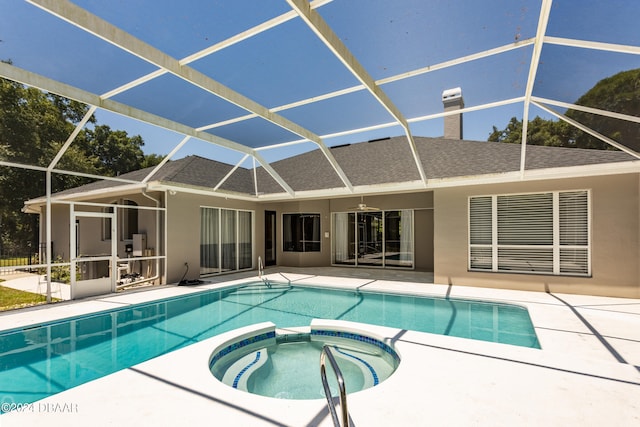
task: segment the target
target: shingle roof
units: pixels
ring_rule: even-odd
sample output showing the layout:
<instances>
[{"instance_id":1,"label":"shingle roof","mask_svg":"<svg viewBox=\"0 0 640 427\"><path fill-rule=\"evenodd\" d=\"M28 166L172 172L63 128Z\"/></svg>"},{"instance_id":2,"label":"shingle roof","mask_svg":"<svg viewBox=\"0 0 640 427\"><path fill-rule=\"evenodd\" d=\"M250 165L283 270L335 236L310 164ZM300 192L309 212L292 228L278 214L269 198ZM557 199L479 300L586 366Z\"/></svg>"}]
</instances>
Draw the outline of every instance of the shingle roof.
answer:
<instances>
[{"instance_id":1,"label":"shingle roof","mask_svg":"<svg viewBox=\"0 0 640 427\"><path fill-rule=\"evenodd\" d=\"M417 151L428 179L461 177L518 171L520 167L521 145L514 144L420 137L414 137ZM417 181L420 177L406 137L394 137L387 139L334 147L330 151L354 186ZM294 191L305 191L345 187L338 175L319 149L271 163L273 168ZM167 162L150 180L169 184L184 185L211 189L216 186L234 166L197 156L189 156L179 160ZM609 163L637 160L624 152L538 146L526 146L526 170L536 169ZM240 166L219 188L224 191L250 195L255 193L253 171ZM263 167L256 169L259 194L283 193L283 189L268 173ZM113 181L99 181L56 194L70 194L117 187L123 184ZM124 174L120 177L140 181L154 168L147 168L142 170Z\"/></svg>"},{"instance_id":2,"label":"shingle roof","mask_svg":"<svg viewBox=\"0 0 640 427\"><path fill-rule=\"evenodd\" d=\"M520 167L521 145L496 142L487 142L421 137L415 137L414 141L427 179L435 179L470 176L519 171ZM378 184L408 182L421 179L407 139L403 136L335 147L330 150L353 185L374 185ZM343 186L327 160L318 149L308 153L272 163L272 167L297 191L339 187ZM625 152L539 146L527 146L526 170L608 163L636 160Z\"/></svg>"},{"instance_id":3,"label":"shingle roof","mask_svg":"<svg viewBox=\"0 0 640 427\"><path fill-rule=\"evenodd\" d=\"M177 160L168 162L148 180L199 187L214 188L234 166L228 164L193 155ZM242 193L253 193L253 179L250 169L238 168L223 184L220 188L227 191ZM100 180L81 186L56 193L56 195L63 195L81 193L104 189L108 189L126 185L121 182L108 180ZM118 178L141 182L149 173L153 171L154 167L150 167L122 174Z\"/></svg>"}]
</instances>

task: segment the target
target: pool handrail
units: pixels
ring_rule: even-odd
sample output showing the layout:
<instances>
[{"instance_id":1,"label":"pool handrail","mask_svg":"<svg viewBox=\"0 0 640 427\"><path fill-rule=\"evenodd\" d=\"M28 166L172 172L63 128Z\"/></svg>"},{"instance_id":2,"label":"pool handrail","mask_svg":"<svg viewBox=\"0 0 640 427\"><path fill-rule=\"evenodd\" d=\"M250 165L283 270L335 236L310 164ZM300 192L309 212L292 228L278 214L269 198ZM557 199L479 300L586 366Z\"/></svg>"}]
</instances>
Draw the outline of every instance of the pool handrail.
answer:
<instances>
[{"instance_id":1,"label":"pool handrail","mask_svg":"<svg viewBox=\"0 0 640 427\"><path fill-rule=\"evenodd\" d=\"M264 276L264 267L261 256L258 256L258 276L268 288L271 288L271 284L268 279Z\"/></svg>"},{"instance_id":2,"label":"pool handrail","mask_svg":"<svg viewBox=\"0 0 640 427\"><path fill-rule=\"evenodd\" d=\"M344 382L344 378L333 355L329 345L324 345L320 357L320 363L321 377L329 411L330 411L333 421L334 427L340 427L341 425L336 412L335 406L327 379L326 372L326 364L325 359L327 357L334 371L338 383L340 404L343 427L349 427L349 417L347 403L346 387Z\"/></svg>"}]
</instances>

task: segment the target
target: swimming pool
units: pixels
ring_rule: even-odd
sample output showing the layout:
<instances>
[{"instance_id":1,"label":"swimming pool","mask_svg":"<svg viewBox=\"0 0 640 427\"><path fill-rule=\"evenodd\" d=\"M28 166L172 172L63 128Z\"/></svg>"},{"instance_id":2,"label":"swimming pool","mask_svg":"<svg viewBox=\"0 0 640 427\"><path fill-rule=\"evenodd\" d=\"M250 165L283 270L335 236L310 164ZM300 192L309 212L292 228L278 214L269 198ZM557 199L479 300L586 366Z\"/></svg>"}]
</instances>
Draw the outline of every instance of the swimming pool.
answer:
<instances>
[{"instance_id":1,"label":"swimming pool","mask_svg":"<svg viewBox=\"0 0 640 427\"><path fill-rule=\"evenodd\" d=\"M540 348L527 309L519 306L478 301L435 298L294 286L275 285L269 289L260 282L232 288L199 292L188 296L167 299L19 329L0 332L0 398L3 402L29 403L227 331L265 321L271 321L281 328L308 324L314 318L345 320L529 347Z\"/></svg>"}]
</instances>

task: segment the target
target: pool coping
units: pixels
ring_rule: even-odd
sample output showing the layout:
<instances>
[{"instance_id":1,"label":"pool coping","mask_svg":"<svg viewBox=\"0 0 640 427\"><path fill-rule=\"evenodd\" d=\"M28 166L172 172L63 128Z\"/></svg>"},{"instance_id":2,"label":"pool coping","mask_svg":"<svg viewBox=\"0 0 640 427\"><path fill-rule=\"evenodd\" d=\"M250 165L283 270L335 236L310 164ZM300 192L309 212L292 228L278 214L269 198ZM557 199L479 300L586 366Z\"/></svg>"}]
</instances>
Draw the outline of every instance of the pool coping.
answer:
<instances>
[{"instance_id":1,"label":"pool coping","mask_svg":"<svg viewBox=\"0 0 640 427\"><path fill-rule=\"evenodd\" d=\"M362 326L368 331L392 341L402 360L395 374L376 387L348 395L350 413L355 425L381 425L392 419L401 425L422 425L428 420L431 425L509 425L628 424L640 421L640 300L450 286L444 285L298 274L287 274L289 281L314 285L330 282L331 287L468 299L480 299L522 305L528 309L541 345L541 350L369 325ZM209 372L207 362L216 344L226 337L222 334L36 402L34 412L4 414L0 419L3 426L61 423L75 425L111 423L138 424L197 423L210 416L216 420L245 425L332 425L324 400L290 401L257 396L233 389L216 381ZM220 289L246 282L247 278L189 287L166 286L152 291L123 294L0 316L0 329L41 322L211 289ZM73 403L78 411L64 413L51 410L66 402ZM283 276L273 275L273 281Z\"/></svg>"}]
</instances>

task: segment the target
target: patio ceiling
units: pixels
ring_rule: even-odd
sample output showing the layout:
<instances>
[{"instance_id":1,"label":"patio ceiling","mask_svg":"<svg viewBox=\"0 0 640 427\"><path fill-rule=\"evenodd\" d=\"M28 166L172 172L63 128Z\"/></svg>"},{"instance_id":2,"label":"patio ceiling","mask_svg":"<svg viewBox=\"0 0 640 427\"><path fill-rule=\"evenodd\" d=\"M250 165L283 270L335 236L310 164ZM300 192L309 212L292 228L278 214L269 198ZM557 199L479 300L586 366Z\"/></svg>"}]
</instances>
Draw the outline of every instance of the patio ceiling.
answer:
<instances>
[{"instance_id":1,"label":"patio ceiling","mask_svg":"<svg viewBox=\"0 0 640 427\"><path fill-rule=\"evenodd\" d=\"M193 153L245 167L262 166L281 186L286 197L295 197L295 191L269 164L276 159L319 148L348 193L358 192L331 151L332 146L388 136L404 135L413 155L414 165L426 189L429 185L413 136L441 136L444 116L441 95L446 88L461 87L465 101L465 139L486 140L494 125L501 130L514 115L526 123L536 115L563 120L640 159L635 141L617 141L564 116L566 109L576 109L611 120L627 121L640 128L640 118L607 107L581 106L574 102L600 80L626 70L640 68L639 2L624 1L516 0L436 2L417 0L394 2L379 0L282 0L172 1L140 0L123 2L90 0L5 0L0 7L0 59L12 61L0 64L0 76L91 105L90 113L111 112L170 131L166 146L146 138L148 148L166 156L164 161ZM75 132L49 165L18 165L2 161L0 165L70 173L55 167L75 138ZM526 137L522 137L520 175L526 176ZM212 183L211 192L216 192L221 183Z\"/></svg>"}]
</instances>

